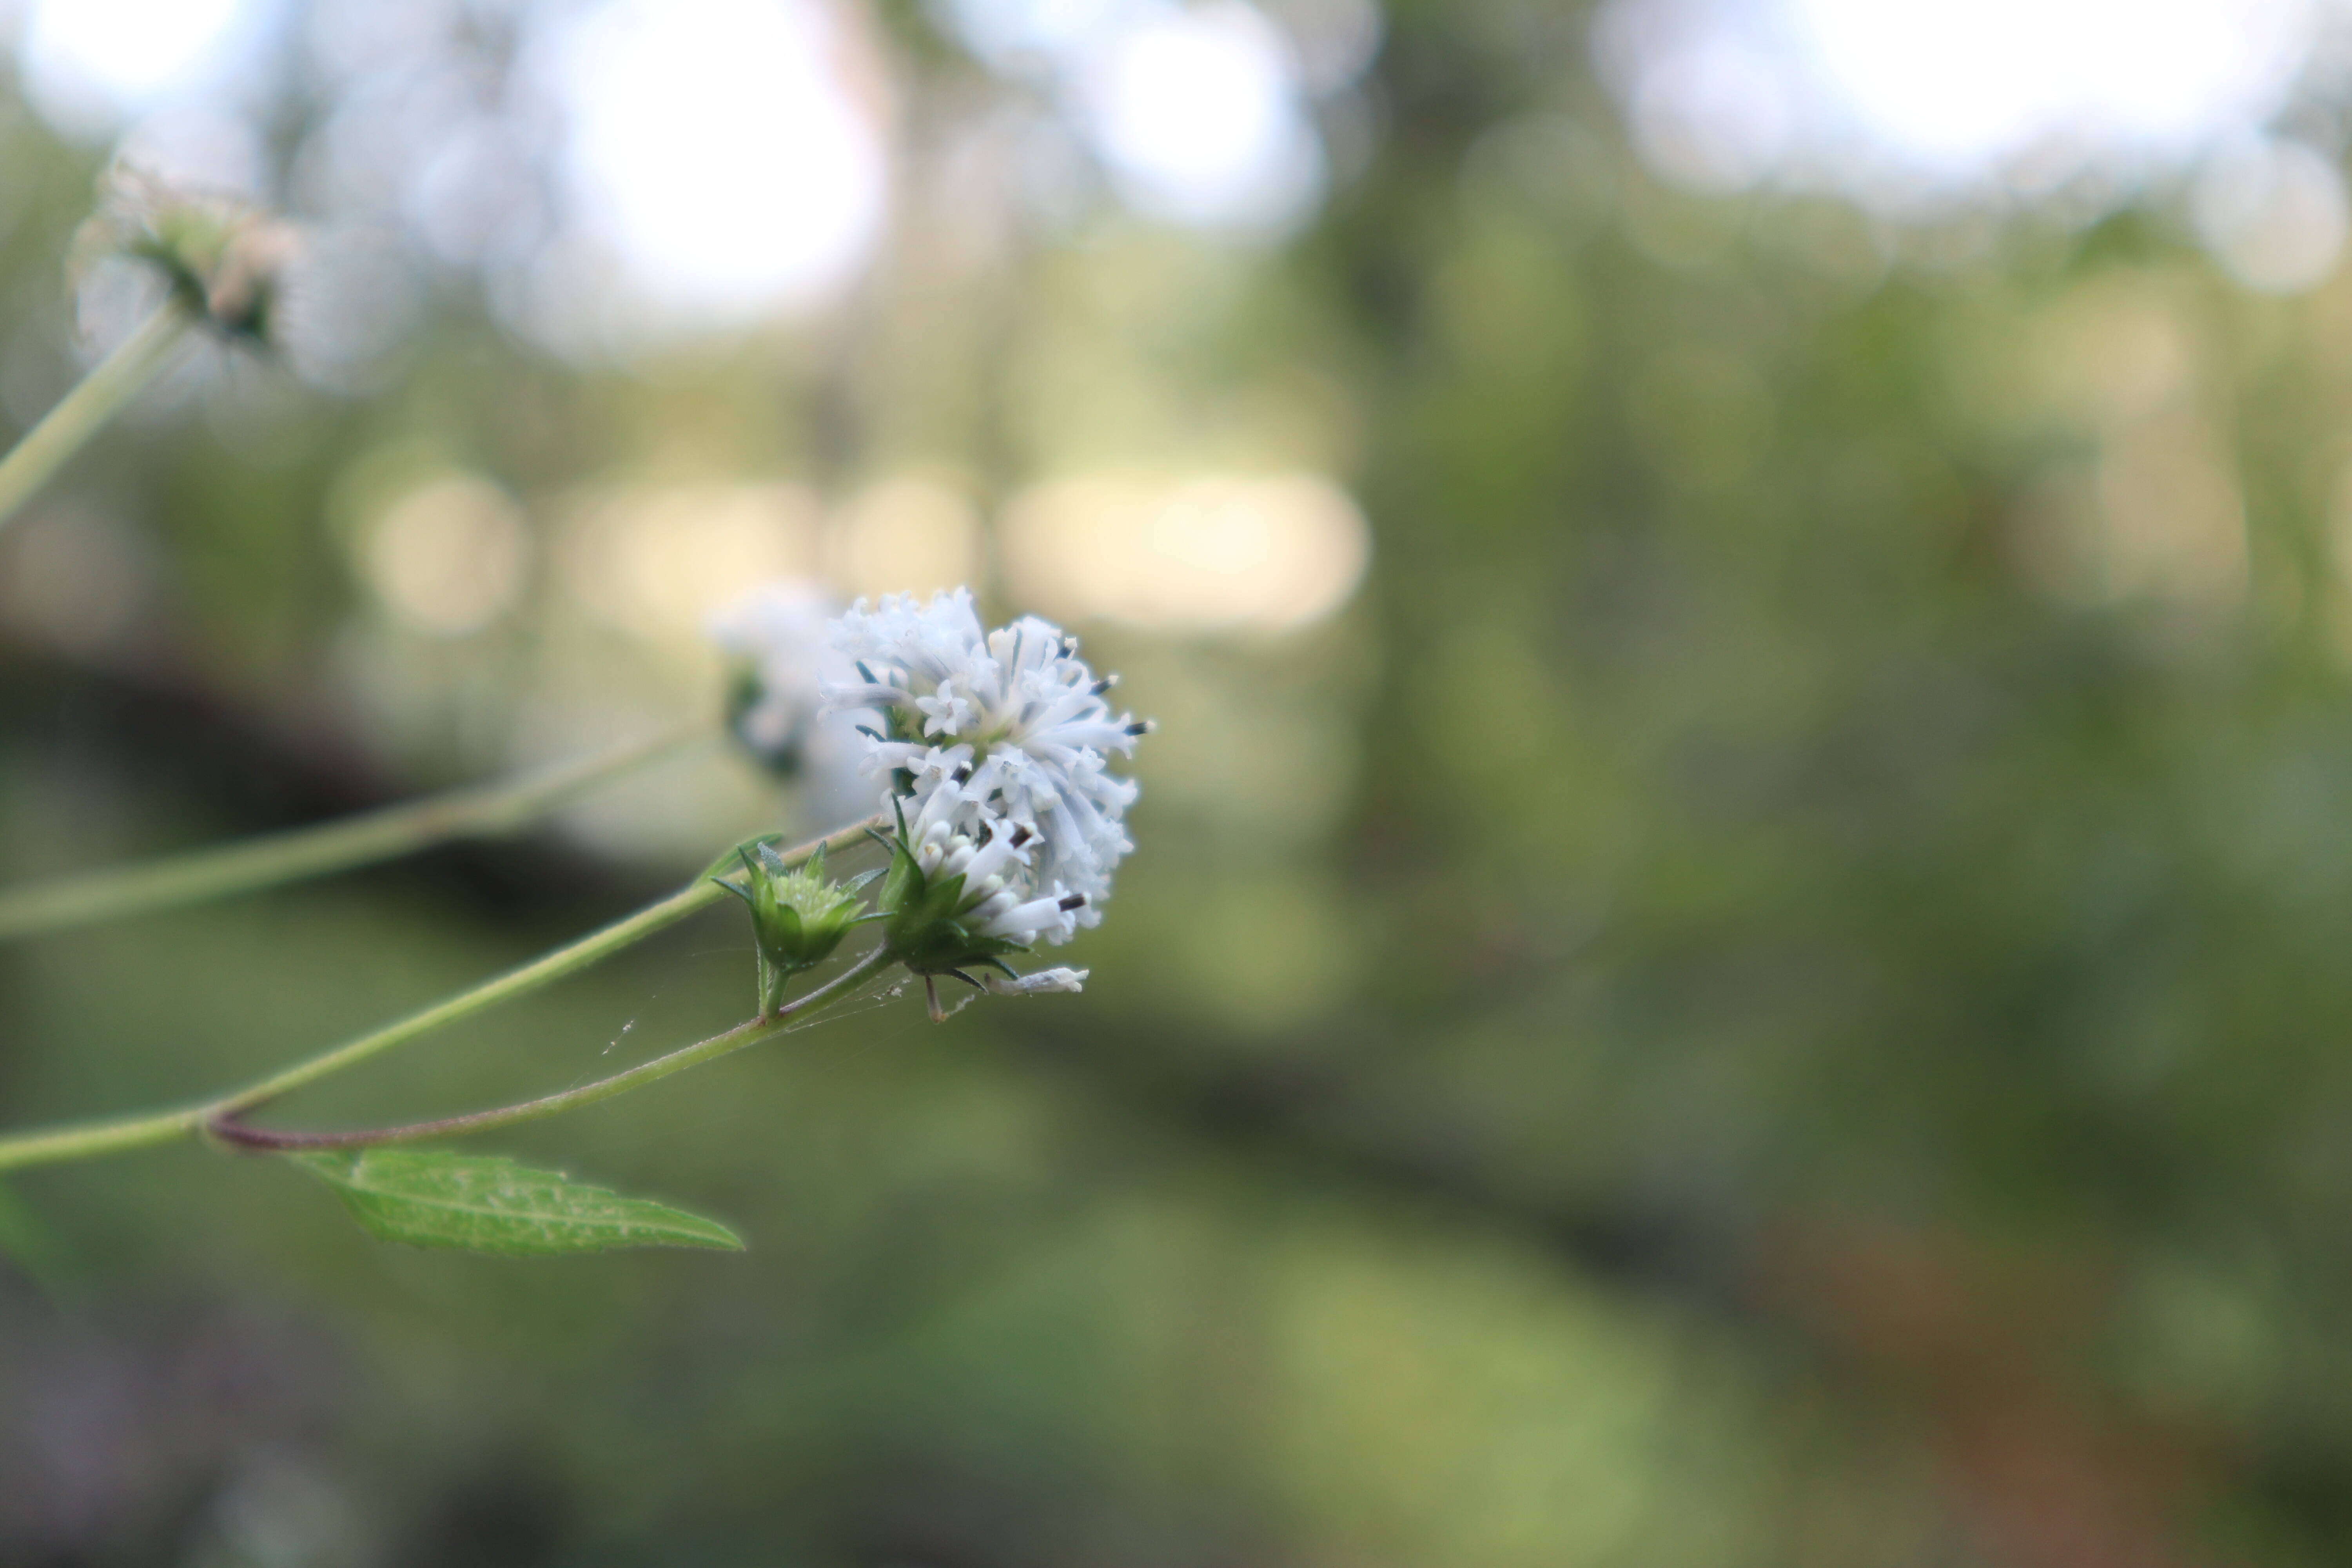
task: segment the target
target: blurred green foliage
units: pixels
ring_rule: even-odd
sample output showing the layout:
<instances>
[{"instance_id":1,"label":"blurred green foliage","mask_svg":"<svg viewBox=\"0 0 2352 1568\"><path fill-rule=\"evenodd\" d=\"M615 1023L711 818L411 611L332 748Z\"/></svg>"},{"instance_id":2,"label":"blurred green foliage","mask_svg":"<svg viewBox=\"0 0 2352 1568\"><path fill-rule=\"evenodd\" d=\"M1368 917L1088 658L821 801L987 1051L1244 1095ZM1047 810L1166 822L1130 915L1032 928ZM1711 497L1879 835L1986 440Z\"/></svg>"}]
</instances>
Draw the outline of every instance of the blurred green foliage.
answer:
<instances>
[{"instance_id":1,"label":"blurred green foliage","mask_svg":"<svg viewBox=\"0 0 2352 1568\"><path fill-rule=\"evenodd\" d=\"M0 551L0 866L17 878L296 819L470 773L549 707L657 708L656 652L569 629L552 568L524 614L453 647L388 626L352 569L352 488L384 454L425 449L535 500L616 473L797 479L829 493L910 462L969 473L985 496L1087 462L1331 469L1371 519L1371 574L1338 618L1278 637L1080 627L1136 710L1159 716L1118 900L1070 957L1095 971L1085 996L975 1005L938 1029L902 999L563 1122L518 1131L497 1149L725 1217L752 1250L509 1264L381 1247L297 1172L184 1148L16 1182L39 1254L0 1278L0 1560L17 1563L1715 1564L2335 1563L2352 1549L2352 598L2345 520L2352 278L2288 300L2235 291L2152 205L2082 227L2032 216L1889 236L1826 198L1689 195L1643 173L1591 79L1577 14L1503 1L1391 7L1377 156L1286 246L1222 246L1099 215L970 275L930 268L921 204L850 318L596 368L515 343L452 281L376 391L331 397L245 362L116 430ZM674 851L543 839L0 952L0 1106L12 1124L158 1103L247 1076L493 972L679 879L763 808L748 772ZM747 934L718 913L583 980L314 1094L306 1118L426 1115L556 1086L737 1020L751 985ZM10 110L0 394L20 425L71 378L59 262L96 165ZM100 638L24 600L25 552L94 528L134 559L140 613ZM907 20L903 65L944 102L988 85Z\"/></svg>"}]
</instances>

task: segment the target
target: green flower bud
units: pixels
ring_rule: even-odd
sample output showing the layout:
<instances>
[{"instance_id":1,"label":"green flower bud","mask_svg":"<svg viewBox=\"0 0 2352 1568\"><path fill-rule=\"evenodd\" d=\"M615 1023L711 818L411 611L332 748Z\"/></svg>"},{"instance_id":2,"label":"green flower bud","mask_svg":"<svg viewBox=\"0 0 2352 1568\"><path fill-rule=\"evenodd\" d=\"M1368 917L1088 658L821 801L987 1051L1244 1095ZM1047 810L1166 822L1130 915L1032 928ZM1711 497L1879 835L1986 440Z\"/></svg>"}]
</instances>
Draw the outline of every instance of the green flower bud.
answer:
<instances>
[{"instance_id":1,"label":"green flower bud","mask_svg":"<svg viewBox=\"0 0 2352 1568\"><path fill-rule=\"evenodd\" d=\"M741 883L715 876L711 880L743 900L751 913L759 961L760 1015L764 1018L775 1011L793 975L830 957L851 928L862 918L857 892L876 873L839 885L826 878L822 847L801 869L789 868L772 846L764 843L738 852L747 874Z\"/></svg>"}]
</instances>

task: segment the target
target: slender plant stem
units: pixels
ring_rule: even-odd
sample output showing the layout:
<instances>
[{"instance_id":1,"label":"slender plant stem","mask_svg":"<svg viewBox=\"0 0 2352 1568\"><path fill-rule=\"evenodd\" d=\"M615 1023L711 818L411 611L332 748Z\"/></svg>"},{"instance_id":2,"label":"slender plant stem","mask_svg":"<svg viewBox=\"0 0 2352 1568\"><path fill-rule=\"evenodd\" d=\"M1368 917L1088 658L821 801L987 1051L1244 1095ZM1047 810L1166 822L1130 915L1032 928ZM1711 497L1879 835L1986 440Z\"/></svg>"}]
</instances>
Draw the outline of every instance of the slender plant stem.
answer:
<instances>
[{"instance_id":1,"label":"slender plant stem","mask_svg":"<svg viewBox=\"0 0 2352 1568\"><path fill-rule=\"evenodd\" d=\"M332 1131L277 1131L244 1125L232 1110L209 1117L205 1129L214 1138L248 1151L268 1152L375 1146L472 1133L546 1118L604 1100L754 1045L782 1031L789 1020L849 994L869 974L893 959L887 947L877 945L830 982L759 1018L617 1074L568 1090L501 1108L377 1129Z\"/></svg>"},{"instance_id":2,"label":"slender plant stem","mask_svg":"<svg viewBox=\"0 0 2352 1568\"><path fill-rule=\"evenodd\" d=\"M0 461L0 529L93 436L110 421L162 369L194 321L187 309L176 303L165 303L94 367Z\"/></svg>"},{"instance_id":3,"label":"slender plant stem","mask_svg":"<svg viewBox=\"0 0 2352 1568\"><path fill-rule=\"evenodd\" d=\"M83 1159L167 1142L192 1133L202 1124L205 1107L193 1108L67 1126L0 1140L0 1171L37 1164Z\"/></svg>"},{"instance_id":4,"label":"slender plant stem","mask_svg":"<svg viewBox=\"0 0 2352 1568\"><path fill-rule=\"evenodd\" d=\"M100 1121L0 1138L0 1171L159 1143L199 1131L209 1120L228 1119L455 1022L572 974L679 921L723 896L719 889L704 878L620 921L453 997L223 1096L175 1110ZM782 853L786 865L799 865L823 847L830 853L858 842L881 820L872 817Z\"/></svg>"},{"instance_id":5,"label":"slender plant stem","mask_svg":"<svg viewBox=\"0 0 2352 1568\"><path fill-rule=\"evenodd\" d=\"M379 862L456 838L492 837L517 830L563 801L675 750L705 731L698 725L631 742L609 751L509 779L463 788L335 821L139 864L68 877L0 891L0 942L65 930L103 921L228 897Z\"/></svg>"},{"instance_id":6,"label":"slender plant stem","mask_svg":"<svg viewBox=\"0 0 2352 1568\"><path fill-rule=\"evenodd\" d=\"M677 893L581 940L392 1025L281 1071L208 1106L210 1115L234 1114L251 1109L436 1029L588 967L677 921L722 897L721 890L707 879L700 879ZM823 847L829 852L863 839L871 818L784 853L786 865L799 865Z\"/></svg>"}]
</instances>

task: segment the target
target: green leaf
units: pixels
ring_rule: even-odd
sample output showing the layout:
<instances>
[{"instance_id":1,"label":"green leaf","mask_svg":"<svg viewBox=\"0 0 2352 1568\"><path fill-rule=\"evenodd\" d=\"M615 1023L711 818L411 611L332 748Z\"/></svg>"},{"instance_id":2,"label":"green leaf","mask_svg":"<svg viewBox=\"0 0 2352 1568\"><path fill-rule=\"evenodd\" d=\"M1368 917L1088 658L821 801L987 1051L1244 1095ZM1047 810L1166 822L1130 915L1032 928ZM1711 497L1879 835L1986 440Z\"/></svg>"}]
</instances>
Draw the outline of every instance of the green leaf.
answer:
<instances>
[{"instance_id":1,"label":"green leaf","mask_svg":"<svg viewBox=\"0 0 2352 1568\"><path fill-rule=\"evenodd\" d=\"M374 1149L292 1155L293 1160L334 1186L359 1223L378 1238L424 1247L447 1247L510 1257L544 1256L637 1247L667 1246L741 1250L744 1244L730 1229L710 1220L646 1200L625 1197L603 1188L570 1181L561 1173L532 1169L499 1156L472 1156L446 1151Z\"/></svg>"},{"instance_id":2,"label":"green leaf","mask_svg":"<svg viewBox=\"0 0 2352 1568\"><path fill-rule=\"evenodd\" d=\"M63 1279L58 1250L49 1231L5 1184L0 1184L0 1258L14 1261L37 1284L55 1295Z\"/></svg>"}]
</instances>

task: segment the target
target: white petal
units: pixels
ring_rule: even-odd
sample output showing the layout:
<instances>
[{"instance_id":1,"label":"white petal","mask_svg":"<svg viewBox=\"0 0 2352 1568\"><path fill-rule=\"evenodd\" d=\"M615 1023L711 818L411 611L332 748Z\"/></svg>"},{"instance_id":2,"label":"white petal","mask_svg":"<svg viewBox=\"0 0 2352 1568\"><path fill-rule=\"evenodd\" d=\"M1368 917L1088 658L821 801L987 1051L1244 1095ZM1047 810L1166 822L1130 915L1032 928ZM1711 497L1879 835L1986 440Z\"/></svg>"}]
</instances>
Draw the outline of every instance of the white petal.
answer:
<instances>
[{"instance_id":1,"label":"white petal","mask_svg":"<svg viewBox=\"0 0 2352 1568\"><path fill-rule=\"evenodd\" d=\"M1024 995L1056 993L1079 993L1091 971L1058 966L1015 978L992 973L984 978L988 991L1000 995Z\"/></svg>"}]
</instances>

